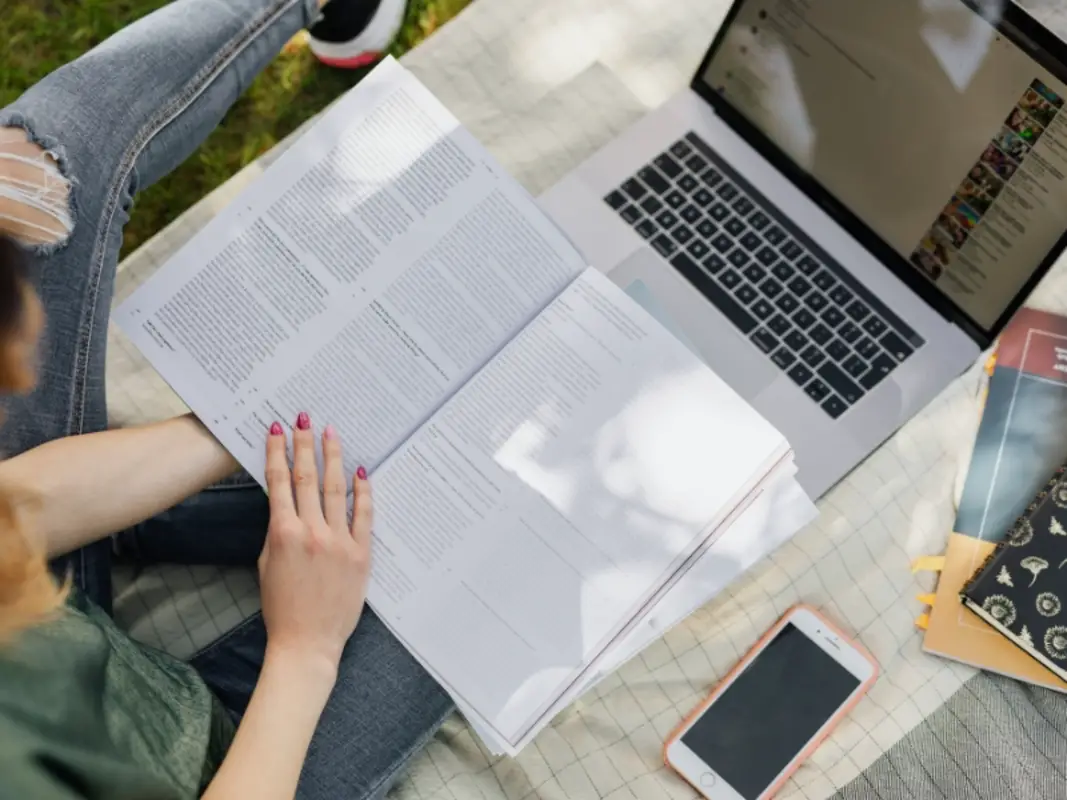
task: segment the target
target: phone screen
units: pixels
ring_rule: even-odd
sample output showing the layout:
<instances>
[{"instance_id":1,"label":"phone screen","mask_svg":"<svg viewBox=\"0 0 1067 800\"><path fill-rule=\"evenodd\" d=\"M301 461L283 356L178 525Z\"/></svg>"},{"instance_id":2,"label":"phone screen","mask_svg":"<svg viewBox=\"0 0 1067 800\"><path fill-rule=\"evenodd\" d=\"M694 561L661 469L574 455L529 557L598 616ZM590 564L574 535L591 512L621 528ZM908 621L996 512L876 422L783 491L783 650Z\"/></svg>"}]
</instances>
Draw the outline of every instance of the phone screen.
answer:
<instances>
[{"instance_id":1,"label":"phone screen","mask_svg":"<svg viewBox=\"0 0 1067 800\"><path fill-rule=\"evenodd\" d=\"M743 797L755 800L796 756L860 684L860 680L837 662L792 623L788 623L680 739L685 745Z\"/></svg>"}]
</instances>

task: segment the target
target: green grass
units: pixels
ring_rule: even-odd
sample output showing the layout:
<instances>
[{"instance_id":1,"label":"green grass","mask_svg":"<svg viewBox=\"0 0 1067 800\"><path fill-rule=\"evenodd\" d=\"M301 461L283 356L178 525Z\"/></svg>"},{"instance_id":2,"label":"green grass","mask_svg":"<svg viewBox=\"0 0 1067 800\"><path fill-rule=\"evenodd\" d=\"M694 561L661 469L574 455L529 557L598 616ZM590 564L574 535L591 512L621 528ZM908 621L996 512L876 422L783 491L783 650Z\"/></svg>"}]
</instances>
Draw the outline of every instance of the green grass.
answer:
<instances>
[{"instance_id":1,"label":"green grass","mask_svg":"<svg viewBox=\"0 0 1067 800\"><path fill-rule=\"evenodd\" d=\"M218 185L229 178L358 81L366 71L339 71L320 66L305 47L291 47L277 57L231 110L220 127L179 169L140 195L125 231L124 254L132 251ZM0 0L4 8L0 21L0 107L5 106L48 73L85 52L122 27L164 5L169 0ZM413 47L461 10L471 0L410 0L405 24L391 52L398 56Z\"/></svg>"}]
</instances>

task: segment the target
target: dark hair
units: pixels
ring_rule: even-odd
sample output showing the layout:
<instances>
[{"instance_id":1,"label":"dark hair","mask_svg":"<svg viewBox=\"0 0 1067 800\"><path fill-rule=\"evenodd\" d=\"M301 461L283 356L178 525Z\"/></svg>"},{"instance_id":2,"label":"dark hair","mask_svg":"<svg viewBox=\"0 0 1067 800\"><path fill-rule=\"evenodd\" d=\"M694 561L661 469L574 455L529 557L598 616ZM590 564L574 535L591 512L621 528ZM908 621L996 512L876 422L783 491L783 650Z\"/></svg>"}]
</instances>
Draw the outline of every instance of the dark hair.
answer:
<instances>
[{"instance_id":1,"label":"dark hair","mask_svg":"<svg viewBox=\"0 0 1067 800\"><path fill-rule=\"evenodd\" d=\"M9 335L15 331L21 323L26 298L25 289L29 274L29 256L25 249L11 238L0 235L0 335Z\"/></svg>"}]
</instances>

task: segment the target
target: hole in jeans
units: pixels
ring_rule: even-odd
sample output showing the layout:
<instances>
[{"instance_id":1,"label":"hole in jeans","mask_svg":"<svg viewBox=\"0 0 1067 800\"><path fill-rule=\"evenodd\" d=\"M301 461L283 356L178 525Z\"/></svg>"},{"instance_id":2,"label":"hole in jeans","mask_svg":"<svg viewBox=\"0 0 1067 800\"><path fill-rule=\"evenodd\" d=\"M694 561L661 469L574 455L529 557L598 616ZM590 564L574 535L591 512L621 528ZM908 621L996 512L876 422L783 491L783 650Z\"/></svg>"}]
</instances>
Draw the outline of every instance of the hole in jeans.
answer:
<instances>
[{"instance_id":1,"label":"hole in jeans","mask_svg":"<svg viewBox=\"0 0 1067 800\"><path fill-rule=\"evenodd\" d=\"M0 231L29 246L38 246L58 244L66 240L73 230L73 219L70 209L70 183L61 173L56 159L46 150L29 140L24 130L0 126Z\"/></svg>"}]
</instances>

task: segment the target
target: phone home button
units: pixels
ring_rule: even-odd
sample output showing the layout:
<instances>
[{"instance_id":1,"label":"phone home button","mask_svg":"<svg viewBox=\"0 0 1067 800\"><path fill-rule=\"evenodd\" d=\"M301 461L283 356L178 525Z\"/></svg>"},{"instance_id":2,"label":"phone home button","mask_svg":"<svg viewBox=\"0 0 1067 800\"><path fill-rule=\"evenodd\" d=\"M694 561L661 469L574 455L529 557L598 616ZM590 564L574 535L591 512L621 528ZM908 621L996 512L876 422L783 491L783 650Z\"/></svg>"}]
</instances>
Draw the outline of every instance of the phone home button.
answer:
<instances>
[{"instance_id":1,"label":"phone home button","mask_svg":"<svg viewBox=\"0 0 1067 800\"><path fill-rule=\"evenodd\" d=\"M704 787L713 787L717 782L717 776L710 772L706 772L700 775L700 784Z\"/></svg>"}]
</instances>

